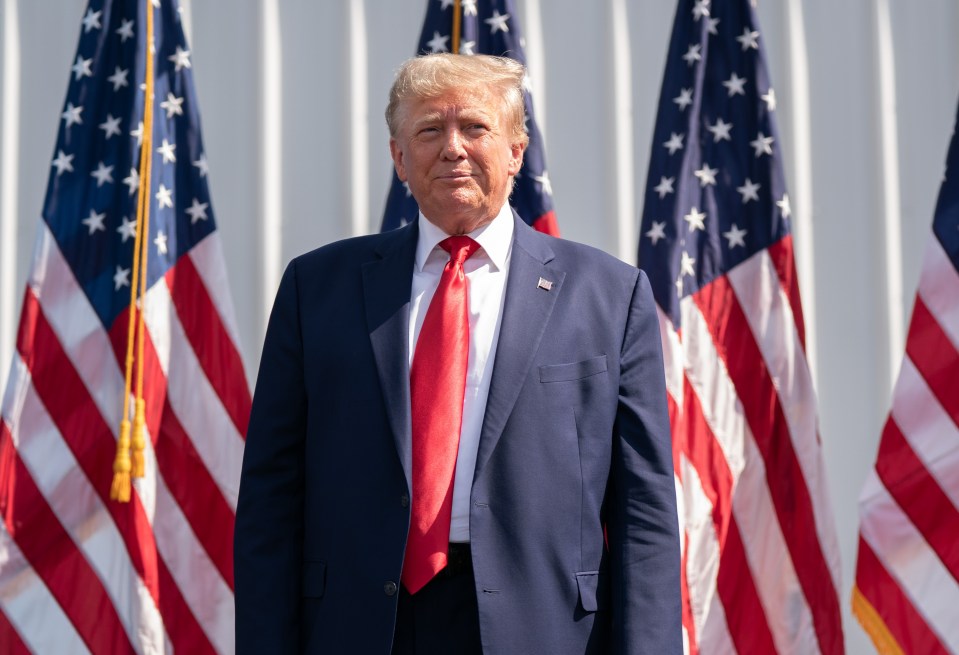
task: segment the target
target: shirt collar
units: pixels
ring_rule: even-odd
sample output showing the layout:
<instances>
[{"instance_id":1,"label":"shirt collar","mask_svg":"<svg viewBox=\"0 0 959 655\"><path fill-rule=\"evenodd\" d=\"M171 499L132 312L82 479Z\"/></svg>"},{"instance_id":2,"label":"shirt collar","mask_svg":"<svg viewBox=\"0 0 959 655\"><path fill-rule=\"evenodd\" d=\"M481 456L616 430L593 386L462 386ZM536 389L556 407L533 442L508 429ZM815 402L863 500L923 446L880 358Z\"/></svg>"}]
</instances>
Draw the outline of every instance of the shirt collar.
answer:
<instances>
[{"instance_id":1,"label":"shirt collar","mask_svg":"<svg viewBox=\"0 0 959 655\"><path fill-rule=\"evenodd\" d=\"M504 270L506 265L514 230L512 211L508 203L505 203L493 221L467 234L479 243L482 252L486 254L495 270ZM420 212L418 220L419 234L415 259L416 272L422 272L429 256L448 235L430 221Z\"/></svg>"}]
</instances>

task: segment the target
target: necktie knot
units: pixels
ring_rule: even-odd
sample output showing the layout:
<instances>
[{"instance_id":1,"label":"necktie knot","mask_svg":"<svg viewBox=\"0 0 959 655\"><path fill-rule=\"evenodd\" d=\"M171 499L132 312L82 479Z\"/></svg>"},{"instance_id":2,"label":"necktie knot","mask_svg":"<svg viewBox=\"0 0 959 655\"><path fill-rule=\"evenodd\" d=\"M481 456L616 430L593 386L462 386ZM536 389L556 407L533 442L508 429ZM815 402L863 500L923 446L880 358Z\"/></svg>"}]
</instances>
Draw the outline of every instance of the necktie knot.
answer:
<instances>
[{"instance_id":1,"label":"necktie knot","mask_svg":"<svg viewBox=\"0 0 959 655\"><path fill-rule=\"evenodd\" d=\"M445 250L450 253L450 260L455 266L460 266L476 252L481 247L476 241L469 237L464 235L458 236L451 236L440 242L438 245Z\"/></svg>"}]
</instances>

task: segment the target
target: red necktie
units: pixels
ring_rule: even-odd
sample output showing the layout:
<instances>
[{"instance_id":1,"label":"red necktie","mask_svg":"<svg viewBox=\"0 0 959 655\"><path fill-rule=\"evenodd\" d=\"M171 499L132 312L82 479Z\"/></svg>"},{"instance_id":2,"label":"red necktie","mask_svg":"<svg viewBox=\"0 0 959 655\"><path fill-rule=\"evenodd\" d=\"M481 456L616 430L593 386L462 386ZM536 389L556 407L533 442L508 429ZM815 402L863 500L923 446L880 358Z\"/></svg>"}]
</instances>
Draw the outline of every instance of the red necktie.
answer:
<instances>
[{"instance_id":1,"label":"red necktie","mask_svg":"<svg viewBox=\"0 0 959 655\"><path fill-rule=\"evenodd\" d=\"M451 254L424 319L415 350L410 373L412 416L412 482L411 521L401 581L410 593L416 593L447 565L454 474L461 428L469 347L468 286L463 264L480 246L468 236L452 236L438 244Z\"/></svg>"}]
</instances>

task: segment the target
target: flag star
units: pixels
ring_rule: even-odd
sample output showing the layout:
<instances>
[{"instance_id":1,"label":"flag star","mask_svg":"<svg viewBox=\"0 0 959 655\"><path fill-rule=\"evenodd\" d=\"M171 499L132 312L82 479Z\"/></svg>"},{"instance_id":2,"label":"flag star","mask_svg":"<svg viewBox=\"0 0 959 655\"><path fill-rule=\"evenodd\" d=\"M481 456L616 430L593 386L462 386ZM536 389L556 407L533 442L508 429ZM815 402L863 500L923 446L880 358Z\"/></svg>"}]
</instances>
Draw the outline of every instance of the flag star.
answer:
<instances>
[{"instance_id":1,"label":"flag star","mask_svg":"<svg viewBox=\"0 0 959 655\"><path fill-rule=\"evenodd\" d=\"M197 161L192 162L193 166L198 168L201 178L207 177L208 171L208 163L204 152Z\"/></svg>"},{"instance_id":2,"label":"flag star","mask_svg":"<svg viewBox=\"0 0 959 655\"><path fill-rule=\"evenodd\" d=\"M677 291L677 296L682 298L683 294L683 287L682 276L680 275L674 283L676 287Z\"/></svg>"},{"instance_id":3,"label":"flag star","mask_svg":"<svg viewBox=\"0 0 959 655\"><path fill-rule=\"evenodd\" d=\"M82 106L75 107L71 102L68 102L66 108L61 116L66 122L66 128L68 128L75 124L82 124L82 119L80 115L83 110Z\"/></svg>"},{"instance_id":4,"label":"flag star","mask_svg":"<svg viewBox=\"0 0 959 655\"><path fill-rule=\"evenodd\" d=\"M454 4L455 0L439 0L441 3L441 10L445 10Z\"/></svg>"},{"instance_id":5,"label":"flag star","mask_svg":"<svg viewBox=\"0 0 959 655\"><path fill-rule=\"evenodd\" d=\"M154 244L156 245L158 254L162 255L166 255L168 252L168 247L167 242L168 238L162 230L158 230L157 236L154 240Z\"/></svg>"},{"instance_id":6,"label":"flag star","mask_svg":"<svg viewBox=\"0 0 959 655\"><path fill-rule=\"evenodd\" d=\"M701 47L700 44L691 44L686 54L682 58L686 61L689 66L691 66L697 61L701 60L701 56L700 51Z\"/></svg>"},{"instance_id":7,"label":"flag star","mask_svg":"<svg viewBox=\"0 0 959 655\"><path fill-rule=\"evenodd\" d=\"M130 285L129 279L130 269L123 268L117 264L116 271L113 277L113 279L115 286L115 291L119 291L122 287Z\"/></svg>"},{"instance_id":8,"label":"flag star","mask_svg":"<svg viewBox=\"0 0 959 655\"><path fill-rule=\"evenodd\" d=\"M206 211L209 205L208 203L200 203L198 199L194 197L191 207L186 209L185 211L191 218L191 224L195 224L200 220L206 220L208 217Z\"/></svg>"},{"instance_id":9,"label":"flag star","mask_svg":"<svg viewBox=\"0 0 959 655\"><path fill-rule=\"evenodd\" d=\"M467 55L473 55L477 53L475 53L476 41L463 41L460 46L460 54Z\"/></svg>"},{"instance_id":10,"label":"flag star","mask_svg":"<svg viewBox=\"0 0 959 655\"><path fill-rule=\"evenodd\" d=\"M692 10L694 20L699 20L705 16L709 17L709 8L710 0L696 0L695 4Z\"/></svg>"},{"instance_id":11,"label":"flag star","mask_svg":"<svg viewBox=\"0 0 959 655\"><path fill-rule=\"evenodd\" d=\"M427 43L431 53L444 52L448 52L447 42L450 37L448 36L442 36L438 31L434 31L433 38L429 41Z\"/></svg>"},{"instance_id":12,"label":"flag star","mask_svg":"<svg viewBox=\"0 0 959 655\"><path fill-rule=\"evenodd\" d=\"M123 87L128 86L128 82L127 77L128 73L128 69L122 69L116 65L114 74L108 77L107 80L113 84L113 90L116 91Z\"/></svg>"},{"instance_id":13,"label":"flag star","mask_svg":"<svg viewBox=\"0 0 959 655\"><path fill-rule=\"evenodd\" d=\"M461 4L463 9L464 16L477 16L477 4L476 0L462 0Z\"/></svg>"},{"instance_id":14,"label":"flag star","mask_svg":"<svg viewBox=\"0 0 959 655\"><path fill-rule=\"evenodd\" d=\"M73 172L73 167L72 162L75 155L72 154L68 155L61 150L58 150L58 154L51 164L57 169L57 175L60 176L65 171Z\"/></svg>"},{"instance_id":15,"label":"flag star","mask_svg":"<svg viewBox=\"0 0 959 655\"><path fill-rule=\"evenodd\" d=\"M673 100L679 107L681 111L686 109L685 108L693 102L692 97L693 92L691 88L683 88L679 96L673 99Z\"/></svg>"},{"instance_id":16,"label":"flag star","mask_svg":"<svg viewBox=\"0 0 959 655\"><path fill-rule=\"evenodd\" d=\"M696 230L705 230L704 221L706 217L706 213L700 212L695 206L691 209L690 213L683 217L689 224L689 232L692 232Z\"/></svg>"},{"instance_id":17,"label":"flag star","mask_svg":"<svg viewBox=\"0 0 959 655\"><path fill-rule=\"evenodd\" d=\"M94 12L90 7L82 20L85 35L93 29L101 29L100 16L102 15L102 11L98 11Z\"/></svg>"},{"instance_id":18,"label":"flag star","mask_svg":"<svg viewBox=\"0 0 959 655\"><path fill-rule=\"evenodd\" d=\"M86 76L92 76L92 72L91 67L93 59L83 59L82 56L78 55L75 63L71 69L75 76L75 82Z\"/></svg>"},{"instance_id":19,"label":"flag star","mask_svg":"<svg viewBox=\"0 0 959 655\"><path fill-rule=\"evenodd\" d=\"M152 3L154 7L159 8L160 6L160 0L152 0Z\"/></svg>"},{"instance_id":20,"label":"flag star","mask_svg":"<svg viewBox=\"0 0 959 655\"><path fill-rule=\"evenodd\" d=\"M410 190L408 182L403 182L402 184L405 190L406 196L407 197L411 197L411 190Z\"/></svg>"},{"instance_id":21,"label":"flag star","mask_svg":"<svg viewBox=\"0 0 959 655\"><path fill-rule=\"evenodd\" d=\"M718 118L715 124L711 126L707 125L707 130L713 134L714 144L722 140L731 140L730 134L730 130L733 126L733 124L724 122L721 118Z\"/></svg>"},{"instance_id":22,"label":"flag star","mask_svg":"<svg viewBox=\"0 0 959 655\"><path fill-rule=\"evenodd\" d=\"M167 118L171 118L175 115L182 115L183 113L182 104L185 98L181 97L178 98L172 93L168 91L167 100L160 103L161 108L165 109L167 113Z\"/></svg>"},{"instance_id":23,"label":"flag star","mask_svg":"<svg viewBox=\"0 0 959 655\"><path fill-rule=\"evenodd\" d=\"M180 72L184 68L188 69L192 68L190 60L190 51L183 49L177 44L175 53L168 57L168 61L174 62L176 72Z\"/></svg>"},{"instance_id":24,"label":"flag star","mask_svg":"<svg viewBox=\"0 0 959 655\"><path fill-rule=\"evenodd\" d=\"M734 71L730 78L722 83L728 90L728 97L731 97L737 94L745 95L744 88L744 84L747 82L746 78L740 78Z\"/></svg>"},{"instance_id":25,"label":"flag star","mask_svg":"<svg viewBox=\"0 0 959 655\"><path fill-rule=\"evenodd\" d=\"M93 209L91 208L89 216L81 221L85 225L88 227L88 235L92 235L97 231L105 231L104 221L105 217L105 213L98 213Z\"/></svg>"},{"instance_id":26,"label":"flag star","mask_svg":"<svg viewBox=\"0 0 959 655\"><path fill-rule=\"evenodd\" d=\"M665 229L666 222L664 221L660 222L654 221L652 223L651 229L646 232L645 236L649 237L655 247L657 245L659 240L666 238Z\"/></svg>"},{"instance_id":27,"label":"flag star","mask_svg":"<svg viewBox=\"0 0 959 655\"><path fill-rule=\"evenodd\" d=\"M683 141L684 135L682 134L671 133L670 139L663 144L669 151L670 155L674 155L676 151L683 149Z\"/></svg>"},{"instance_id":28,"label":"flag star","mask_svg":"<svg viewBox=\"0 0 959 655\"><path fill-rule=\"evenodd\" d=\"M163 164L176 162L176 158L174 151L177 145L169 143L167 139L164 138L161 146L156 149L157 153L161 154L163 159Z\"/></svg>"},{"instance_id":29,"label":"flag star","mask_svg":"<svg viewBox=\"0 0 959 655\"><path fill-rule=\"evenodd\" d=\"M112 114L108 114L104 123L99 125L99 129L105 130L105 139L109 140L112 136L121 134L121 130L119 126L121 118L117 117L113 117Z\"/></svg>"},{"instance_id":30,"label":"flag star","mask_svg":"<svg viewBox=\"0 0 959 655\"><path fill-rule=\"evenodd\" d=\"M766 136L760 131L755 140L749 142L754 149L754 153L757 158L765 154L772 155L772 149L771 147L774 140L772 136Z\"/></svg>"},{"instance_id":31,"label":"flag star","mask_svg":"<svg viewBox=\"0 0 959 655\"><path fill-rule=\"evenodd\" d=\"M733 223L730 230L722 234L728 241L728 248L732 249L738 246L745 247L745 243L744 238L748 231L740 228L734 223Z\"/></svg>"},{"instance_id":32,"label":"flag star","mask_svg":"<svg viewBox=\"0 0 959 655\"><path fill-rule=\"evenodd\" d=\"M776 108L776 99L774 89L770 87L767 93L761 96L761 99L766 102L768 111L774 111Z\"/></svg>"},{"instance_id":33,"label":"flag star","mask_svg":"<svg viewBox=\"0 0 959 655\"><path fill-rule=\"evenodd\" d=\"M691 258L687 252L683 251L681 257L680 272L680 276L687 275L691 277L695 277L695 267L696 258Z\"/></svg>"},{"instance_id":34,"label":"flag star","mask_svg":"<svg viewBox=\"0 0 959 655\"><path fill-rule=\"evenodd\" d=\"M784 194L782 200L776 202L776 205L780 208L783 218L788 218L791 214L791 209L788 194Z\"/></svg>"},{"instance_id":35,"label":"flag star","mask_svg":"<svg viewBox=\"0 0 959 655\"><path fill-rule=\"evenodd\" d=\"M667 195L674 192L673 185L675 181L675 177L668 178L663 175L658 185L653 190L658 193L660 199L664 198Z\"/></svg>"},{"instance_id":36,"label":"flag star","mask_svg":"<svg viewBox=\"0 0 959 655\"><path fill-rule=\"evenodd\" d=\"M507 21L511 16L508 14L500 14L498 9L494 9L492 17L484 20L486 24L490 25L491 29L491 34L494 34L498 31L509 32Z\"/></svg>"},{"instance_id":37,"label":"flag star","mask_svg":"<svg viewBox=\"0 0 959 655\"><path fill-rule=\"evenodd\" d=\"M113 172L114 167L113 165L107 166L101 161L98 165L96 170L91 172L91 176L97 180L97 188L101 187L105 183L113 183L112 170Z\"/></svg>"},{"instance_id":38,"label":"flag star","mask_svg":"<svg viewBox=\"0 0 959 655\"><path fill-rule=\"evenodd\" d=\"M717 35L718 31L717 27L720 22L719 18L709 17L711 18L707 18L707 32L712 35Z\"/></svg>"},{"instance_id":39,"label":"flag star","mask_svg":"<svg viewBox=\"0 0 959 655\"><path fill-rule=\"evenodd\" d=\"M759 201L758 192L761 187L761 185L757 183L753 183L749 178L747 178L742 186L737 187L737 191L742 195L742 202L745 204L752 200Z\"/></svg>"},{"instance_id":40,"label":"flag star","mask_svg":"<svg viewBox=\"0 0 959 655\"><path fill-rule=\"evenodd\" d=\"M173 204L171 195L172 189L166 188L162 182L159 186L158 191L155 195L155 197L158 202L158 208L162 209L164 207L172 208Z\"/></svg>"},{"instance_id":41,"label":"flag star","mask_svg":"<svg viewBox=\"0 0 959 655\"><path fill-rule=\"evenodd\" d=\"M700 179L701 187L703 187L716 184L716 180L715 176L719 169L710 168L708 164L704 162L701 169L694 171L695 176Z\"/></svg>"},{"instance_id":42,"label":"flag star","mask_svg":"<svg viewBox=\"0 0 959 655\"><path fill-rule=\"evenodd\" d=\"M120 27L114 32L121 37L121 43L124 43L128 38L132 38L135 36L133 31L134 21L132 20L123 20Z\"/></svg>"},{"instance_id":43,"label":"flag star","mask_svg":"<svg viewBox=\"0 0 959 655\"><path fill-rule=\"evenodd\" d=\"M122 224L117 228L117 232L122 235L122 242L125 243L130 238L135 238L137 229L136 224L136 220L131 220L125 216L122 219Z\"/></svg>"},{"instance_id":44,"label":"flag star","mask_svg":"<svg viewBox=\"0 0 959 655\"><path fill-rule=\"evenodd\" d=\"M137 190L139 186L140 180L138 172L135 168L131 168L130 174L125 178L123 179L123 183L129 186L129 195L133 196L133 193Z\"/></svg>"},{"instance_id":45,"label":"flag star","mask_svg":"<svg viewBox=\"0 0 959 655\"><path fill-rule=\"evenodd\" d=\"M544 193L550 196L554 195L553 194L551 183L548 173L545 169L541 176L532 175L533 179L540 184Z\"/></svg>"},{"instance_id":46,"label":"flag star","mask_svg":"<svg viewBox=\"0 0 959 655\"><path fill-rule=\"evenodd\" d=\"M142 144L143 131L144 127L142 121L140 121L137 129L131 131L130 135L136 138L138 147Z\"/></svg>"},{"instance_id":47,"label":"flag star","mask_svg":"<svg viewBox=\"0 0 959 655\"><path fill-rule=\"evenodd\" d=\"M758 31L751 31L748 26L745 27L742 35L735 39L741 43L743 52L749 49L758 49L758 43L757 41L760 35Z\"/></svg>"}]
</instances>

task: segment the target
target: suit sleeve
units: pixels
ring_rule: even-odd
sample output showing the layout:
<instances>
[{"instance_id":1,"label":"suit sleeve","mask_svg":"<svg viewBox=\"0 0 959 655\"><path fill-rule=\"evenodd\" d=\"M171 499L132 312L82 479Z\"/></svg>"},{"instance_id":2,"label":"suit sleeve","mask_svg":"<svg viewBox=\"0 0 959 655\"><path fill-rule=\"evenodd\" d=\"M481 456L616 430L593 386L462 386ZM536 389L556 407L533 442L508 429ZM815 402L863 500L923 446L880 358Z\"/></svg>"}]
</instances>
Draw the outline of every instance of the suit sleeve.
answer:
<instances>
[{"instance_id":1,"label":"suit sleeve","mask_svg":"<svg viewBox=\"0 0 959 655\"><path fill-rule=\"evenodd\" d=\"M683 654L681 623L680 548L670 433L660 335L654 300L645 274L640 270L633 292L621 354L621 376L615 428L607 529L610 550L613 635L614 653Z\"/></svg>"},{"instance_id":2,"label":"suit sleeve","mask_svg":"<svg viewBox=\"0 0 959 655\"><path fill-rule=\"evenodd\" d=\"M303 460L307 413L303 365L303 346L299 317L296 264L294 260L283 275L268 325L254 397L244 453L234 535L234 559L237 654L272 653L278 654L299 652L304 469Z\"/></svg>"}]
</instances>

